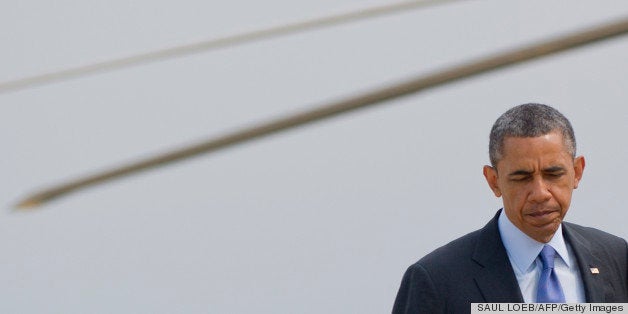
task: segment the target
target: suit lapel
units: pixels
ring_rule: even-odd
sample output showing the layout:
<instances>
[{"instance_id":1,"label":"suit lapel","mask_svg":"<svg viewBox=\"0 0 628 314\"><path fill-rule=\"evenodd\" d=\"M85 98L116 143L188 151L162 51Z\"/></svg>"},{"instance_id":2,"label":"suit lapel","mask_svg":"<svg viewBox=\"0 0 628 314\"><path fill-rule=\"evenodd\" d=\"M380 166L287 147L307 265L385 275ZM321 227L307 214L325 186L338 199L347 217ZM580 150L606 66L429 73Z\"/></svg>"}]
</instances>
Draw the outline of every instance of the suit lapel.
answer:
<instances>
[{"instance_id":1,"label":"suit lapel","mask_svg":"<svg viewBox=\"0 0 628 314\"><path fill-rule=\"evenodd\" d=\"M485 299L486 302L516 302L523 303L523 298L519 286L499 233L497 220L501 211L498 211L497 215L480 231L480 238L474 252L472 259L482 267L476 274L475 279L477 285Z\"/></svg>"},{"instance_id":2,"label":"suit lapel","mask_svg":"<svg viewBox=\"0 0 628 314\"><path fill-rule=\"evenodd\" d=\"M580 273L585 289L586 301L590 303L602 303L606 302L606 283L605 278L608 274L602 262L592 251L593 248L590 242L567 223L563 223L563 234L566 240L570 243L577 261Z\"/></svg>"},{"instance_id":3,"label":"suit lapel","mask_svg":"<svg viewBox=\"0 0 628 314\"><path fill-rule=\"evenodd\" d=\"M497 220L501 212L501 209L496 215L485 227L480 230L480 237L472 259L482 267L476 274L475 279L477 285L486 302L524 302L518 283L500 236ZM610 274L604 263L595 255L593 245L568 223L563 223L563 233L566 240L572 247L584 286L587 303L600 303L609 302L609 297L612 292L607 283L607 278Z\"/></svg>"}]
</instances>

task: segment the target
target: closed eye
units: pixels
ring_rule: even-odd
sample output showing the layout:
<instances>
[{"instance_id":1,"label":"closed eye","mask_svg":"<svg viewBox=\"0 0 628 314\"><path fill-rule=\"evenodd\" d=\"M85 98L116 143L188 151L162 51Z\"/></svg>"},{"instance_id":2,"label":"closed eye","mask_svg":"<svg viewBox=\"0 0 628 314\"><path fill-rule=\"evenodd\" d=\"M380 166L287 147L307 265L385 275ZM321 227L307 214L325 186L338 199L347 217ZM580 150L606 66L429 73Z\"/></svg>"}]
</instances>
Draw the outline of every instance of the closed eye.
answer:
<instances>
[{"instance_id":1,"label":"closed eye","mask_svg":"<svg viewBox=\"0 0 628 314\"><path fill-rule=\"evenodd\" d=\"M508 177L510 180L516 182L525 181L531 178L532 176L532 172L523 170L518 170L509 174Z\"/></svg>"},{"instance_id":2,"label":"closed eye","mask_svg":"<svg viewBox=\"0 0 628 314\"><path fill-rule=\"evenodd\" d=\"M512 181L517 182L521 182L529 180L529 179L533 177L530 175L513 175L508 178Z\"/></svg>"},{"instance_id":3,"label":"closed eye","mask_svg":"<svg viewBox=\"0 0 628 314\"><path fill-rule=\"evenodd\" d=\"M553 173L548 173L545 175L551 178L559 178L561 177L566 173L562 172L557 172Z\"/></svg>"},{"instance_id":4,"label":"closed eye","mask_svg":"<svg viewBox=\"0 0 628 314\"><path fill-rule=\"evenodd\" d=\"M552 178L556 178L560 177L566 173L564 172L566 172L564 168L560 166L553 166L555 167L551 167L544 169L543 173L547 176Z\"/></svg>"}]
</instances>

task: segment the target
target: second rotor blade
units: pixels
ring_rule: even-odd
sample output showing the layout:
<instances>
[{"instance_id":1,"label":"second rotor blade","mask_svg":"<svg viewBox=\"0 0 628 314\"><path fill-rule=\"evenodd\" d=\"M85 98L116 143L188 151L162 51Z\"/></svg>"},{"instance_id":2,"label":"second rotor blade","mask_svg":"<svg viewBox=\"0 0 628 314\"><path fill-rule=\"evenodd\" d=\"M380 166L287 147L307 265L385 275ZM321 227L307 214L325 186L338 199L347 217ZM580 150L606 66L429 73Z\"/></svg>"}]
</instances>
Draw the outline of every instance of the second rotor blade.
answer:
<instances>
[{"instance_id":1,"label":"second rotor blade","mask_svg":"<svg viewBox=\"0 0 628 314\"><path fill-rule=\"evenodd\" d=\"M441 85L536 58L628 33L628 17L618 21L560 37L540 43L494 55L474 61L467 62L433 74L423 75L413 79L319 107L304 112L274 120L247 128L194 145L124 166L82 178L41 191L26 198L17 205L20 208L32 207L74 191L145 170L165 165L172 162L211 152L295 127L329 118L333 116L382 103L382 102Z\"/></svg>"}]
</instances>

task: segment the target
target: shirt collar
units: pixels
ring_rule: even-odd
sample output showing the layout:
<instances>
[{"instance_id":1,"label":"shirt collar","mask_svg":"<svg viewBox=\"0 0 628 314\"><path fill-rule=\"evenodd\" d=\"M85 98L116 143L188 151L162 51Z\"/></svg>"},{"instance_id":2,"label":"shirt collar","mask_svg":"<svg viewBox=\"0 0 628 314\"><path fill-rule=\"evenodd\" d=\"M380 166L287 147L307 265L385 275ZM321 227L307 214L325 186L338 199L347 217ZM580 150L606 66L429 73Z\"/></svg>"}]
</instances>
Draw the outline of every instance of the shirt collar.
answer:
<instances>
[{"instance_id":1,"label":"shirt collar","mask_svg":"<svg viewBox=\"0 0 628 314\"><path fill-rule=\"evenodd\" d=\"M545 244L532 239L515 226L508 218L502 208L498 222L498 226L502 241L510 258L512 263L523 273L527 272L533 264ZM550 241L546 244L553 247L567 266L571 268L571 263L562 232L562 223Z\"/></svg>"}]
</instances>

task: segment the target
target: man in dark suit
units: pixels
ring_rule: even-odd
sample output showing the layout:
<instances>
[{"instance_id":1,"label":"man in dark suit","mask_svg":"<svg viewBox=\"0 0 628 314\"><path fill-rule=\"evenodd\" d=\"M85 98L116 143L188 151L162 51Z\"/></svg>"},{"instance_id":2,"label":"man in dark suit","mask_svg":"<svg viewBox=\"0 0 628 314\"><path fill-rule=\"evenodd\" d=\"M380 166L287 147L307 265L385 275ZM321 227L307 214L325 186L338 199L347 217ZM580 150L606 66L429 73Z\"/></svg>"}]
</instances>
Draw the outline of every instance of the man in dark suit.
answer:
<instances>
[{"instance_id":1,"label":"man in dark suit","mask_svg":"<svg viewBox=\"0 0 628 314\"><path fill-rule=\"evenodd\" d=\"M569 207L573 190L577 188L585 166L584 157L575 155L576 144L573 130L570 123L560 112L546 105L526 104L512 108L498 118L491 130L489 148L491 166L484 166L484 175L495 196L502 198L503 207L485 227L462 237L432 252L407 269L393 307L393 314L412 313L471 313L471 303L575 302L628 302L628 246L625 240L598 230L562 221Z\"/></svg>"}]
</instances>

